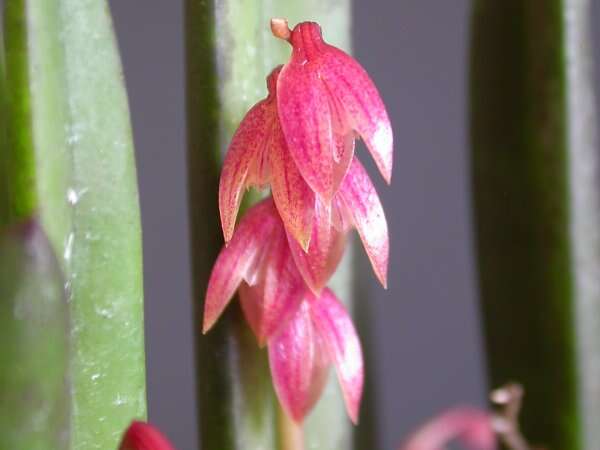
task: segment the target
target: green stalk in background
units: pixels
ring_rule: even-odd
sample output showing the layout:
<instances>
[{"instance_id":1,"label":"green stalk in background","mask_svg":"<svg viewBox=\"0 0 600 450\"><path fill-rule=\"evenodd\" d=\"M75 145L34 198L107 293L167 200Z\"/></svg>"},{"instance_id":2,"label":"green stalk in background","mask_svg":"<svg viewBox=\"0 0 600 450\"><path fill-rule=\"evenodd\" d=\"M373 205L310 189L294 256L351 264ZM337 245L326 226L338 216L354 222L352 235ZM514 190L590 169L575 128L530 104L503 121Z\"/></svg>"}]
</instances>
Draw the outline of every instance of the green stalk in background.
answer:
<instances>
[{"instance_id":1,"label":"green stalk in background","mask_svg":"<svg viewBox=\"0 0 600 450\"><path fill-rule=\"evenodd\" d=\"M146 413L143 329L141 243L136 177L128 108L119 59L106 2L97 0L5 0L4 29L6 63L7 144L2 150L3 171L8 172L9 220L14 223L36 215L59 259L66 281L71 319L70 334L72 349L70 376L72 383L72 429L71 448L84 450L116 448L121 433L133 418L144 418Z\"/></svg>"},{"instance_id":2,"label":"green stalk in background","mask_svg":"<svg viewBox=\"0 0 600 450\"><path fill-rule=\"evenodd\" d=\"M68 307L65 296L63 279L58 262L44 233L34 221L29 221L0 234L0 341L4 343L0 348L0 449L67 450L70 436L70 388L67 382L69 359Z\"/></svg>"},{"instance_id":3,"label":"green stalk in background","mask_svg":"<svg viewBox=\"0 0 600 450\"><path fill-rule=\"evenodd\" d=\"M243 322L237 302L233 302L224 316L206 336L201 335L202 302L213 263L223 243L218 210L218 183L222 156L234 131L249 107L266 95L265 78L275 66L287 62L290 52L290 46L270 34L269 22L272 17L288 18L291 25L304 20L314 20L322 24L325 40L348 51L350 44L350 1L293 0L284 2L265 0L240 1L186 0L187 80L188 138L189 148L188 155L196 342L201 443L204 450L255 449L293 449L294 434L279 416L269 374L266 351L258 349L255 340ZM340 392L332 377L318 405L304 425L305 448L331 450L352 448L353 427L346 416ZM352 249L350 248L331 285L339 297L352 305L353 291Z\"/></svg>"},{"instance_id":4,"label":"green stalk in background","mask_svg":"<svg viewBox=\"0 0 600 450\"><path fill-rule=\"evenodd\" d=\"M523 430L531 442L543 444L545 448L571 450L596 448L600 438L600 302L600 202L598 196L598 160L591 73L591 54L588 24L590 2L586 0L475 0L474 7L471 64L471 110L474 200L480 285L490 380L494 386L510 380L521 382L526 390L522 419Z\"/></svg>"}]
</instances>

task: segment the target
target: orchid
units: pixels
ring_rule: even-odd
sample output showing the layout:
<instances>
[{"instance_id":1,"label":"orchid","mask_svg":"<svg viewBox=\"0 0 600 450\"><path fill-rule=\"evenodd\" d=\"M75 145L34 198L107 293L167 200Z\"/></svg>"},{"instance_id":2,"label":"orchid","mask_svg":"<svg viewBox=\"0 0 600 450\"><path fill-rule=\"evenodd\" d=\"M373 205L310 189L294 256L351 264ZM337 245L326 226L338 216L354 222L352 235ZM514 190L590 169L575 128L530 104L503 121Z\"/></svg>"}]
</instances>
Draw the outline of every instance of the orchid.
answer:
<instances>
[{"instance_id":1,"label":"orchid","mask_svg":"<svg viewBox=\"0 0 600 450\"><path fill-rule=\"evenodd\" d=\"M302 22L290 31L285 19L272 19L271 26L274 35L289 42L293 48L291 59L282 69L277 86L277 103L281 125L291 154L301 174L314 191L326 200L332 199L343 179L354 150L353 141L357 134L364 140L384 179L389 183L391 179L393 155L393 138L390 122L383 102L373 82L357 61L341 50L324 42L320 26L313 22Z\"/></svg>"},{"instance_id":2,"label":"orchid","mask_svg":"<svg viewBox=\"0 0 600 450\"><path fill-rule=\"evenodd\" d=\"M158 429L147 423L139 421L133 421L126 431L119 446L119 450L174 450L174 448Z\"/></svg>"},{"instance_id":3,"label":"orchid","mask_svg":"<svg viewBox=\"0 0 600 450\"><path fill-rule=\"evenodd\" d=\"M328 364L335 364L350 419L357 421L363 382L363 361L359 340L349 315L331 291L327 288L316 297L304 281L297 267L281 220L272 199L267 198L248 210L236 230L228 246L224 247L218 257L210 277L205 303L204 332L208 331L218 319L238 288L243 312L260 345L267 345L275 389L283 407L294 420L301 421L319 398L326 377Z\"/></svg>"},{"instance_id":4,"label":"orchid","mask_svg":"<svg viewBox=\"0 0 600 450\"><path fill-rule=\"evenodd\" d=\"M251 186L260 187L270 184L273 198L285 227L294 258L306 282L317 295L322 289L335 269L334 261L338 262L344 247L344 237L351 225L357 229L377 277L383 285L387 286L387 268L389 252L388 230L384 212L375 188L366 171L356 157L350 152L341 183L331 202L326 202L313 192L302 176L288 148L277 113L276 88L281 67L277 67L267 78L268 96L257 104L247 113L233 137L224 161L219 188L219 207L225 242L231 240L244 189Z\"/></svg>"},{"instance_id":5,"label":"orchid","mask_svg":"<svg viewBox=\"0 0 600 450\"><path fill-rule=\"evenodd\" d=\"M363 362L360 342L350 317L333 292L325 287L339 264L350 228L357 230L377 278L386 287L389 252L389 239L386 219L378 194L366 171L354 154L355 137L362 137L386 181L390 181L392 165L392 132L385 108L372 81L356 61L341 51L323 42L318 24L307 22L300 24L292 31L287 28L287 22L274 19L271 24L274 34L289 41L293 47L291 60L286 65L276 67L267 78L268 95L250 109L235 132L224 160L219 187L219 208L225 243L215 263L208 284L204 306L203 333L209 332L238 290L243 313L261 346L267 346L274 387L283 408L294 421L301 422L319 398L331 363L335 366L349 417L357 423L363 384ZM254 187L261 189L269 186L273 195L249 209L236 227L236 221L245 188Z\"/></svg>"},{"instance_id":6,"label":"orchid","mask_svg":"<svg viewBox=\"0 0 600 450\"><path fill-rule=\"evenodd\" d=\"M357 424L364 377L362 352L360 342L350 316L331 290L325 288L319 298L307 292L307 297L285 327L269 341L268 347L270 367L276 392L285 411L297 422L301 422L317 401L325 384L328 366L333 363L342 390L347 412L353 422Z\"/></svg>"}]
</instances>

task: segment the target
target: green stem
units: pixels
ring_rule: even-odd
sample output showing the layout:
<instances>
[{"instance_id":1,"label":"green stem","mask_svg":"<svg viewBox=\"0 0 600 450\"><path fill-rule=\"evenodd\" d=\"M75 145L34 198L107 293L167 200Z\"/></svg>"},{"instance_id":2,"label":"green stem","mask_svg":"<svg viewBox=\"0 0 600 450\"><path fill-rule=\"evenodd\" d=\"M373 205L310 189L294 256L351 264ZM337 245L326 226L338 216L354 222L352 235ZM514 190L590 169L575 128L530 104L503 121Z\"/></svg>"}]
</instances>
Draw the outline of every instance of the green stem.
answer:
<instances>
[{"instance_id":1,"label":"green stem","mask_svg":"<svg viewBox=\"0 0 600 450\"><path fill-rule=\"evenodd\" d=\"M72 449L115 449L122 431L132 419L146 416L142 294L141 241L135 167L128 109L118 54L106 1L95 0L7 0L4 5L8 122L8 145L2 158L9 173L10 220L14 221L36 215L47 234L65 275L69 298L73 352L71 364L72 394Z\"/></svg>"},{"instance_id":2,"label":"green stem","mask_svg":"<svg viewBox=\"0 0 600 450\"><path fill-rule=\"evenodd\" d=\"M514 379L524 385L525 394L522 423L524 433L532 443L539 443L551 448L592 449L599 441L600 395L597 381L600 377L600 205L597 192L598 170L592 85L590 74L591 56L588 31L589 2L584 0L509 0L505 1L477 0L474 4L471 70L471 107L474 193L480 285L491 384L495 386Z\"/></svg>"},{"instance_id":3,"label":"green stem","mask_svg":"<svg viewBox=\"0 0 600 450\"><path fill-rule=\"evenodd\" d=\"M200 413L200 435L202 447L207 450L221 450L255 448L280 449L274 429L277 422L276 402L271 385L265 351L259 349L242 320L237 305L230 309L208 335L202 336L200 332L204 294L212 265L222 245L218 211L217 192L221 158L232 134L251 105L266 95L265 78L272 68L287 61L291 50L288 44L272 37L268 21L273 17L288 18L291 25L304 20L316 20L322 25L326 41L349 50L350 36L350 0L294 0L283 2L271 0L186 0L187 83L189 196L191 215L192 255L194 279L194 320L196 332L196 364L198 372L198 398ZM304 426L304 441L306 448L331 450L352 448L353 428L346 416L341 395L333 375L323 396ZM332 284L338 296L351 305L353 298L352 252L350 248Z\"/></svg>"}]
</instances>

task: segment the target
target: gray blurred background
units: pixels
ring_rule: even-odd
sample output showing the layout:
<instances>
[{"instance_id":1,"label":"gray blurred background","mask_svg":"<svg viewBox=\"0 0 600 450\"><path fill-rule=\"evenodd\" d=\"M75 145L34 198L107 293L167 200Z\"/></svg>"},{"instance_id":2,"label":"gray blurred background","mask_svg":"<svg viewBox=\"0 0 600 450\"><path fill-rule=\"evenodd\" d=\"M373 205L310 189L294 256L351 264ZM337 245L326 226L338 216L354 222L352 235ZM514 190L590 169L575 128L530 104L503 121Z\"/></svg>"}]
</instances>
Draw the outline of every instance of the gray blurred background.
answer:
<instances>
[{"instance_id":1,"label":"gray blurred background","mask_svg":"<svg viewBox=\"0 0 600 450\"><path fill-rule=\"evenodd\" d=\"M393 231L389 289L383 291L367 273L375 315L376 383L381 409L379 428L383 449L394 449L405 432L440 409L458 403L484 404L486 393L476 298L470 212L466 92L469 2L465 0L354 0L354 54L372 75L387 105L393 124L396 140L393 185L389 188L377 183ZM125 70L136 143L144 238L149 417L168 435L179 450L197 449L191 313L186 192L182 1L155 0L113 0L111 4ZM600 1L590 0L594 5L593 24L600 24ZM600 73L600 51L596 47L596 74ZM595 43L600 42L600 30L596 26Z\"/></svg>"}]
</instances>

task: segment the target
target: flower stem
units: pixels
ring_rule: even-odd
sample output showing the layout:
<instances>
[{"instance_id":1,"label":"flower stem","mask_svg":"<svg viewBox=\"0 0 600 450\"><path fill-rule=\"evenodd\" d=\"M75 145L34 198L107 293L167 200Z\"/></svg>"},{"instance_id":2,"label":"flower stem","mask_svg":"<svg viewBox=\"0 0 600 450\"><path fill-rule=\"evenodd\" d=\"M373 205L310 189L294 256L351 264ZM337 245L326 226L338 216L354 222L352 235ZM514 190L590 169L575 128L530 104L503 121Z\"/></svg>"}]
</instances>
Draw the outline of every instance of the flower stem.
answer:
<instances>
[{"instance_id":1,"label":"flower stem","mask_svg":"<svg viewBox=\"0 0 600 450\"><path fill-rule=\"evenodd\" d=\"M303 426L290 418L280 406L278 406L277 417L278 415L279 445L278 450L304 450Z\"/></svg>"}]
</instances>

